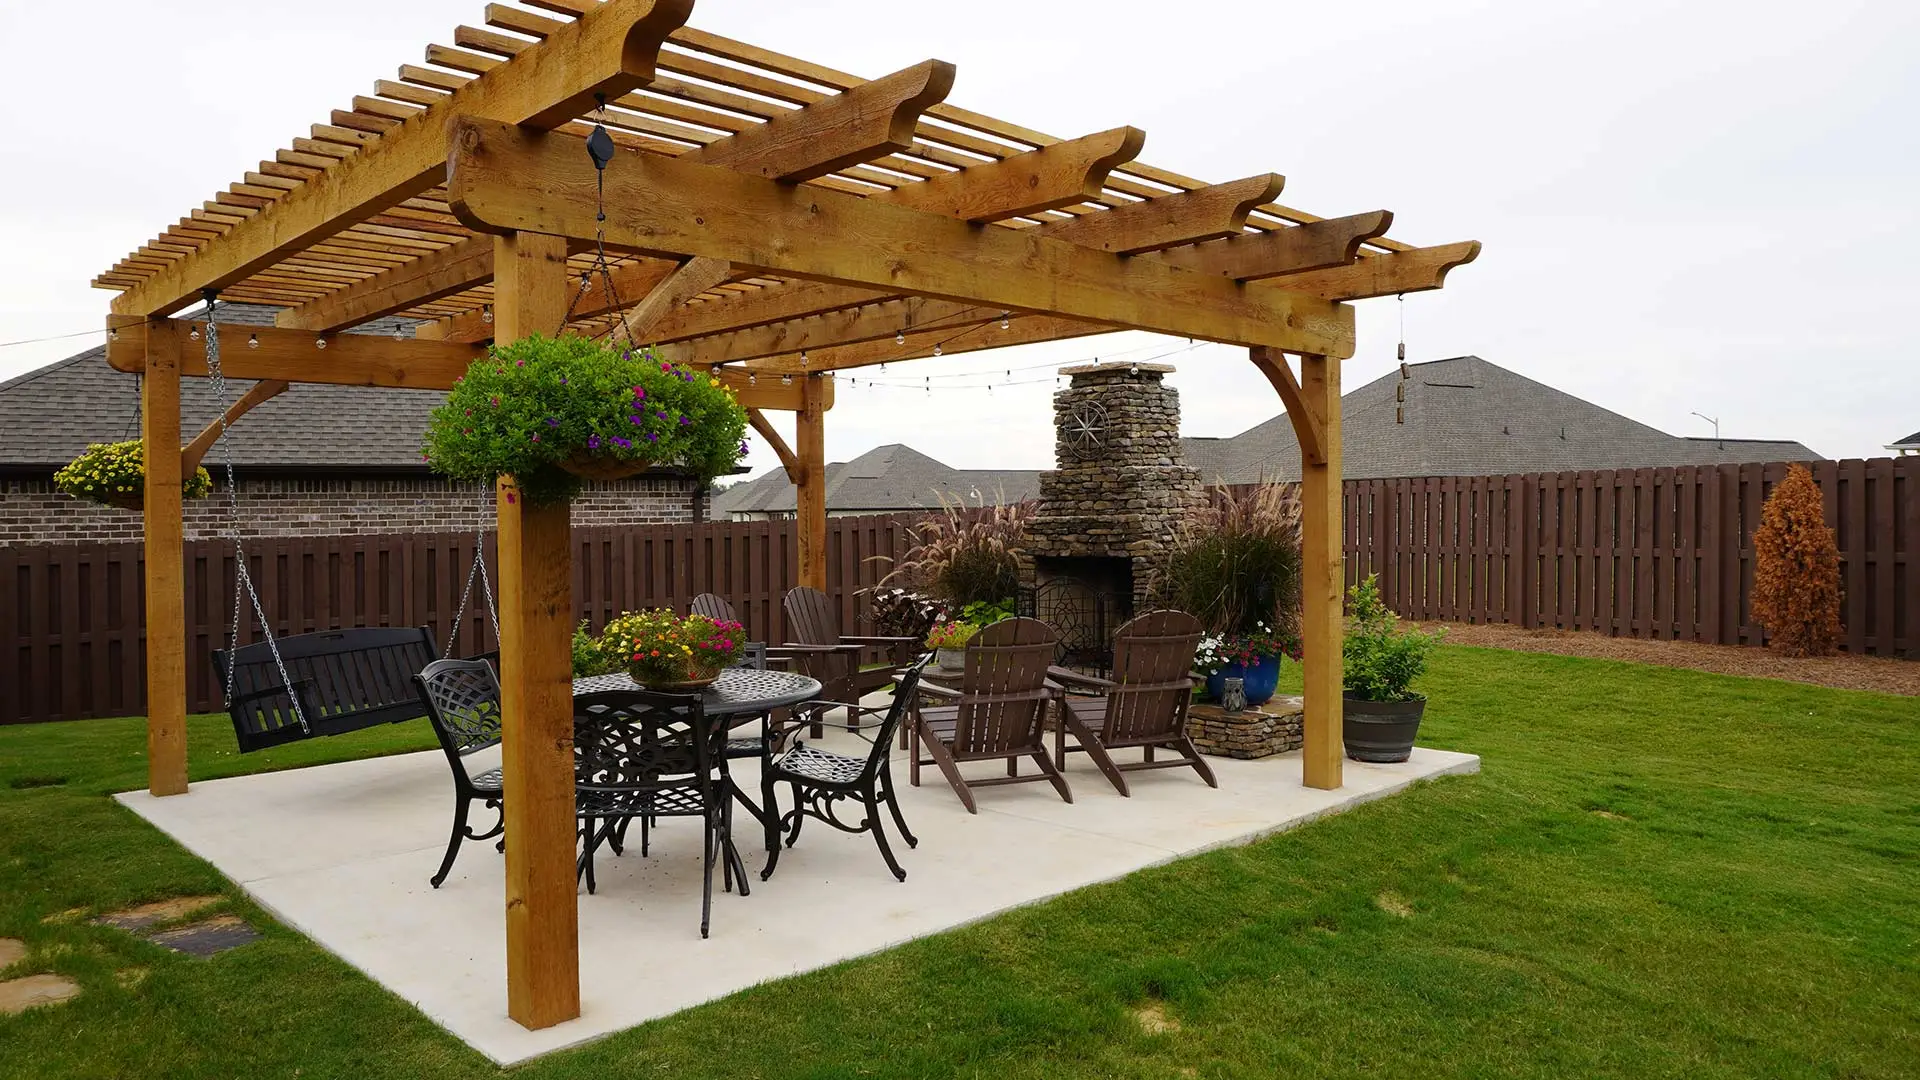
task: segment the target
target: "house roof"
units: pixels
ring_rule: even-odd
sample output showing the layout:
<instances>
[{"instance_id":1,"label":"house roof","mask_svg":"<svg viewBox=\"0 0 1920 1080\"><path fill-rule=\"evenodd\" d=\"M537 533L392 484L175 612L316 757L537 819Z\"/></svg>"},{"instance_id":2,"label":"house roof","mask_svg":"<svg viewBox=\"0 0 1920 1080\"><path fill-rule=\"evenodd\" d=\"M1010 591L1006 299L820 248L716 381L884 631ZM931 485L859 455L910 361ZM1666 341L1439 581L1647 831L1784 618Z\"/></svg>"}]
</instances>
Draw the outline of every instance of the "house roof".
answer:
<instances>
[{"instance_id":1,"label":"house roof","mask_svg":"<svg viewBox=\"0 0 1920 1080\"><path fill-rule=\"evenodd\" d=\"M228 434L237 466L356 472L422 469L421 446L430 411L444 399L443 392L301 383L249 412ZM97 347L0 383L0 468L19 470L63 466L91 444L139 437L139 378L110 368L103 347ZM216 419L221 409L207 378L182 379L182 443ZM217 318L224 324L272 326L276 308L252 305L221 305ZM386 318L363 325L350 332L410 335L414 320ZM229 402L243 394L253 383L234 379L227 388ZM245 337L224 337L225 348L241 347ZM210 469L223 460L218 448L204 462Z\"/></svg>"},{"instance_id":2,"label":"house roof","mask_svg":"<svg viewBox=\"0 0 1920 1080\"><path fill-rule=\"evenodd\" d=\"M1797 441L1684 438L1668 434L1472 355L1410 365L1403 403L1398 398L1398 370L1342 395L1343 475L1355 479L1449 475L1472 475L1768 461L1819 460L1819 455ZM1228 439L1182 439L1187 458L1208 481L1247 483L1267 479L1290 480L1300 477L1298 442L1284 414ZM1396 421L1396 409L1404 410L1404 422Z\"/></svg>"},{"instance_id":3,"label":"house roof","mask_svg":"<svg viewBox=\"0 0 1920 1080\"><path fill-rule=\"evenodd\" d=\"M1887 449L1902 448L1920 448L1920 430L1889 445Z\"/></svg>"},{"instance_id":4,"label":"house roof","mask_svg":"<svg viewBox=\"0 0 1920 1080\"><path fill-rule=\"evenodd\" d=\"M432 410L445 399L442 391L300 383L247 413L228 433L236 466L253 469L354 474L423 471L422 444ZM39 472L64 466L91 444L139 437L139 378L109 367L103 347L98 347L0 383L0 471ZM183 444L217 418L221 409L207 378L181 379ZM227 325L272 326L278 307L222 303L217 319ZM416 320L389 317L372 321L346 332L410 336ZM254 383L232 379L227 388L227 402L237 400ZM224 451L217 446L202 463L212 471L222 465ZM244 347L238 329L221 340L225 349Z\"/></svg>"},{"instance_id":5,"label":"house roof","mask_svg":"<svg viewBox=\"0 0 1920 1080\"><path fill-rule=\"evenodd\" d=\"M969 503L1022 501L1038 494L1038 470L958 470L899 443L875 448L847 462L830 463L826 467L826 501L829 512L884 512L938 507L941 497L966 499ZM782 469L776 468L726 490L715 497L711 508L715 518L741 513L782 513L796 510L794 488Z\"/></svg>"}]
</instances>

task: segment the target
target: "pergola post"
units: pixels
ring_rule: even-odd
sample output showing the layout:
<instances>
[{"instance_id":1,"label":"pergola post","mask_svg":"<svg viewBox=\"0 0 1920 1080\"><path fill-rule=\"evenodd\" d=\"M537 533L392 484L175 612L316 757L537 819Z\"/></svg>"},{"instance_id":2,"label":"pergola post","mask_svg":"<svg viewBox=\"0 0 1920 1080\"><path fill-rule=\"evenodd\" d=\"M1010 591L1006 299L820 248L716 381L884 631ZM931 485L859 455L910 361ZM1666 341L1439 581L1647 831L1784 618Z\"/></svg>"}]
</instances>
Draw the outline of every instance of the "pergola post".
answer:
<instances>
[{"instance_id":1,"label":"pergola post","mask_svg":"<svg viewBox=\"0 0 1920 1080\"><path fill-rule=\"evenodd\" d=\"M1310 453L1309 440L1302 437L1302 618L1304 723L1303 780L1308 788L1339 789L1343 781L1343 577L1340 364L1338 357L1302 355L1299 391L1305 414L1295 422L1311 424L1318 434L1318 453Z\"/></svg>"},{"instance_id":2,"label":"pergola post","mask_svg":"<svg viewBox=\"0 0 1920 1080\"><path fill-rule=\"evenodd\" d=\"M501 477L497 490L502 698L508 1013L529 1029L545 1028L580 1015L570 643L572 612L568 505L528 507L511 477ZM495 239L496 331L501 342L556 332L566 314L566 240L552 236L519 232Z\"/></svg>"},{"instance_id":3,"label":"pergola post","mask_svg":"<svg viewBox=\"0 0 1920 1080\"><path fill-rule=\"evenodd\" d=\"M804 387L802 401L796 420L796 453L800 470L794 478L796 493L796 528L799 580L802 585L824 591L827 587L825 464L824 435L824 378L818 373L803 375Z\"/></svg>"},{"instance_id":4,"label":"pergola post","mask_svg":"<svg viewBox=\"0 0 1920 1080\"><path fill-rule=\"evenodd\" d=\"M185 716L186 698L180 378L180 340L170 324L164 320L152 320L147 328L141 406L144 463L144 556L149 792L156 796L183 795L188 789Z\"/></svg>"}]
</instances>

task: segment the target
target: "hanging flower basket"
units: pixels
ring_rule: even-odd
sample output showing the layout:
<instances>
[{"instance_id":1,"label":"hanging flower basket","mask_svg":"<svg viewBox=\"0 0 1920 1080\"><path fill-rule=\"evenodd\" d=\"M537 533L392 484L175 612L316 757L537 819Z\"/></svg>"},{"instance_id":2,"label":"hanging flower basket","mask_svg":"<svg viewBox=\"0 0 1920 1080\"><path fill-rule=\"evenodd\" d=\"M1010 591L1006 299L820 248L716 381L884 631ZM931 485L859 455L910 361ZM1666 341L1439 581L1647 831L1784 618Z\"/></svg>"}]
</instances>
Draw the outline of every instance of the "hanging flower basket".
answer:
<instances>
[{"instance_id":1,"label":"hanging flower basket","mask_svg":"<svg viewBox=\"0 0 1920 1080\"><path fill-rule=\"evenodd\" d=\"M70 464L57 472L53 478L56 489L70 496L125 510L140 511L144 510L144 446L138 439L119 442L92 444ZM205 468L197 468L193 474L182 479L182 495L189 499L205 497L212 492L212 479Z\"/></svg>"},{"instance_id":2,"label":"hanging flower basket","mask_svg":"<svg viewBox=\"0 0 1920 1080\"><path fill-rule=\"evenodd\" d=\"M423 455L436 471L467 483L490 482L501 476L513 476L521 495L533 506L565 502L577 496L585 481L616 481L662 467L685 470L700 484L732 470L745 453L746 415L728 386L708 374L659 360L649 350L616 348L571 334L557 338L533 337L497 348L475 362L431 418Z\"/></svg>"},{"instance_id":3,"label":"hanging flower basket","mask_svg":"<svg viewBox=\"0 0 1920 1080\"><path fill-rule=\"evenodd\" d=\"M745 649L744 628L738 622L717 621L698 614L681 618L670 610L656 609L620 615L607 624L600 643L601 655L619 659L637 685L659 692L684 692L711 686L726 667L738 661Z\"/></svg>"},{"instance_id":4,"label":"hanging flower basket","mask_svg":"<svg viewBox=\"0 0 1920 1080\"><path fill-rule=\"evenodd\" d=\"M593 456L589 455L574 455L559 463L564 471L583 480L609 482L628 479L642 474L653 467L652 462Z\"/></svg>"}]
</instances>

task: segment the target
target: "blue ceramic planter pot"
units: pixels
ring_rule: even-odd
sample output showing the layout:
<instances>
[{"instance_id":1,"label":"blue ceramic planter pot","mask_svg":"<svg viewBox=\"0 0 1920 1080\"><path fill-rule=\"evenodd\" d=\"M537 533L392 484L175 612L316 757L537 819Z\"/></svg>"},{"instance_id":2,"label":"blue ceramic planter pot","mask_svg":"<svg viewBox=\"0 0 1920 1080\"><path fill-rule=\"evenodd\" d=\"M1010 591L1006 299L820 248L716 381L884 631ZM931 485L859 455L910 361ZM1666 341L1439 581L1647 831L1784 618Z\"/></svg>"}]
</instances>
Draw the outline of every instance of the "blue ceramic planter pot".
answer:
<instances>
[{"instance_id":1,"label":"blue ceramic planter pot","mask_svg":"<svg viewBox=\"0 0 1920 1080\"><path fill-rule=\"evenodd\" d=\"M1250 706L1263 705L1275 695L1280 669L1280 657L1275 657L1262 658L1255 666L1231 665L1208 677L1206 683L1206 691L1211 701L1220 701L1224 693L1226 678L1243 678L1246 698Z\"/></svg>"}]
</instances>

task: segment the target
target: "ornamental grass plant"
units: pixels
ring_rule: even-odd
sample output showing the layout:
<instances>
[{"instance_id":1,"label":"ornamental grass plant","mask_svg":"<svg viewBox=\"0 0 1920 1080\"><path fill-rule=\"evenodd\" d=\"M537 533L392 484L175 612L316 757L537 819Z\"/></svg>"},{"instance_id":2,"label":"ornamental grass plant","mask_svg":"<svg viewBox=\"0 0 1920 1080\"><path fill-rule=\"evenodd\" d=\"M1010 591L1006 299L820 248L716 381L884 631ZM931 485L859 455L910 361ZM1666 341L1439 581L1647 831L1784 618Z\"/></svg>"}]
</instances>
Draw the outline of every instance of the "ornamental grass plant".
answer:
<instances>
[{"instance_id":1,"label":"ornamental grass plant","mask_svg":"<svg viewBox=\"0 0 1920 1080\"><path fill-rule=\"evenodd\" d=\"M914 545L882 581L883 585L899 584L922 591L947 602L955 610L974 604L1003 605L1017 595L1019 584L1018 546L1033 508L1030 501L969 507L962 498L950 498L940 495L940 510L909 527Z\"/></svg>"},{"instance_id":2,"label":"ornamental grass plant","mask_svg":"<svg viewBox=\"0 0 1920 1080\"><path fill-rule=\"evenodd\" d=\"M139 439L118 442L91 444L71 463L54 474L54 484L57 490L74 497L109 505L139 504L143 497L145 473L143 444ZM211 477L205 467L199 467L183 478L182 493L187 499L209 496L213 488Z\"/></svg>"},{"instance_id":3,"label":"ornamental grass plant","mask_svg":"<svg viewBox=\"0 0 1920 1080\"><path fill-rule=\"evenodd\" d=\"M1157 574L1156 589L1162 602L1197 616L1213 635L1224 638L1259 634L1270 629L1285 637L1297 627L1300 602L1300 508L1292 485L1265 483L1246 490L1223 489L1182 521Z\"/></svg>"},{"instance_id":4,"label":"ornamental grass plant","mask_svg":"<svg viewBox=\"0 0 1920 1080\"><path fill-rule=\"evenodd\" d=\"M494 349L474 362L430 420L423 455L436 471L468 483L489 483L501 475L514 476L520 496L535 506L569 501L580 492L583 480L568 468L631 465L635 473L650 467L682 468L702 484L733 469L745 454L746 415L729 388L716 377L660 360L649 350L618 348L575 335L550 338L537 335Z\"/></svg>"}]
</instances>

